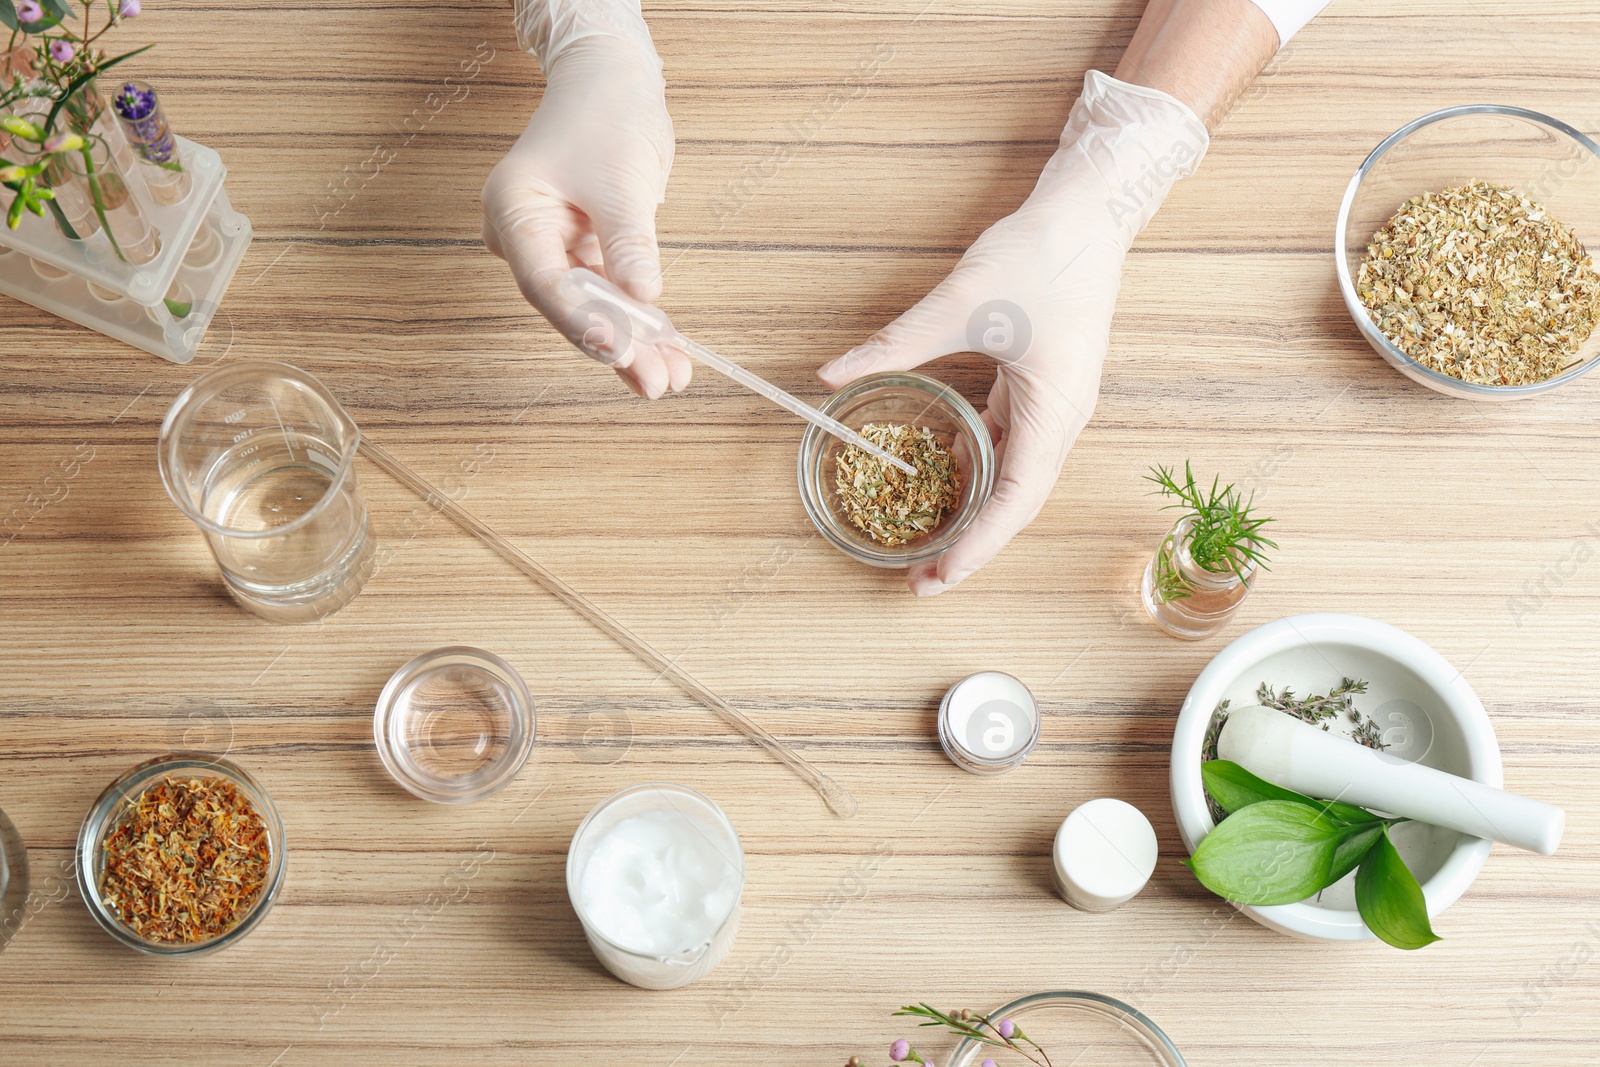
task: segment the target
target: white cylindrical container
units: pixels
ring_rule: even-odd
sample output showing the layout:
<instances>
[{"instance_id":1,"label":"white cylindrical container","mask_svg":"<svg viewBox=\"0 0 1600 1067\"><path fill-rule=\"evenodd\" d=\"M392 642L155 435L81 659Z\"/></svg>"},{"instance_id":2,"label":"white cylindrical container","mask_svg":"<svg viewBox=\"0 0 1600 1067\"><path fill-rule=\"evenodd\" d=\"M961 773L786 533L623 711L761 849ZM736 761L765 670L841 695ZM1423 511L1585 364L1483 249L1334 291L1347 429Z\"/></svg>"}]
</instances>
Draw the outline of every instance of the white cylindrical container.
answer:
<instances>
[{"instance_id":1,"label":"white cylindrical container","mask_svg":"<svg viewBox=\"0 0 1600 1067\"><path fill-rule=\"evenodd\" d=\"M1055 836L1052 853L1055 888L1067 902L1082 910L1096 912L1113 910L1141 891L1153 872L1159 852L1156 836L1148 819L1137 808L1119 799L1099 798L1080 805L1065 820Z\"/></svg>"},{"instance_id":2,"label":"white cylindrical container","mask_svg":"<svg viewBox=\"0 0 1600 1067\"><path fill-rule=\"evenodd\" d=\"M646 783L620 791L599 804L580 825L569 848L566 873L569 896L596 958L615 976L642 989L670 989L688 985L710 973L725 956L735 937L744 878L743 848L729 820L713 801L690 788L668 783Z\"/></svg>"},{"instance_id":3,"label":"white cylindrical container","mask_svg":"<svg viewBox=\"0 0 1600 1067\"><path fill-rule=\"evenodd\" d=\"M1041 728L1041 715L1033 694L1020 680L1004 672L986 671L970 675L951 686L941 702L938 717L939 740L946 754L956 765L969 772L988 775L1002 773L1022 764L1037 743Z\"/></svg>"}]
</instances>

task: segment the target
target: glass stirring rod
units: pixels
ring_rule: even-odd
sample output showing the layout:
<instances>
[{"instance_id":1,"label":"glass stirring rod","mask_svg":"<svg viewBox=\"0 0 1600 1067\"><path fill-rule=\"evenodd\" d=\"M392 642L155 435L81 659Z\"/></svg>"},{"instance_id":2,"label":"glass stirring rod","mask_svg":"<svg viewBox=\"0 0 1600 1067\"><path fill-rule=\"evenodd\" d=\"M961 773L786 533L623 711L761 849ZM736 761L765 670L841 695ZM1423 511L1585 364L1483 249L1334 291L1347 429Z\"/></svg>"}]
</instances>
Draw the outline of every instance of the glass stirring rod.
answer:
<instances>
[{"instance_id":1,"label":"glass stirring rod","mask_svg":"<svg viewBox=\"0 0 1600 1067\"><path fill-rule=\"evenodd\" d=\"M855 816L859 806L853 795L756 722L743 714L575 589L527 555L387 451L363 436L359 441L358 450L381 469L476 538L598 628L677 685L767 751L814 788L834 813L846 819Z\"/></svg>"},{"instance_id":2,"label":"glass stirring rod","mask_svg":"<svg viewBox=\"0 0 1600 1067\"><path fill-rule=\"evenodd\" d=\"M581 267L567 271L560 283L561 294L574 305L600 303L611 311L613 336L622 320L628 322L632 339L676 347L737 383L766 398L848 444L855 446L911 475L917 474L916 468L869 441L848 427L755 374L679 333L665 314L652 306L641 304L592 271ZM620 358L621 352L598 354L602 360Z\"/></svg>"}]
</instances>

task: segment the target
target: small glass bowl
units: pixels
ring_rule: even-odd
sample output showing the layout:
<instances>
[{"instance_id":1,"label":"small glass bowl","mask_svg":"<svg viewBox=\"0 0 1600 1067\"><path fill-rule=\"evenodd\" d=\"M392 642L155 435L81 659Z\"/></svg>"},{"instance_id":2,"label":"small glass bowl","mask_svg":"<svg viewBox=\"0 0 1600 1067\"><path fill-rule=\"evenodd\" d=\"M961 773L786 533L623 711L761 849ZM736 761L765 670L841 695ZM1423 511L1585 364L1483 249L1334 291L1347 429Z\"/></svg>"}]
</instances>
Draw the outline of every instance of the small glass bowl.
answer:
<instances>
[{"instance_id":1,"label":"small glass bowl","mask_svg":"<svg viewBox=\"0 0 1600 1067\"><path fill-rule=\"evenodd\" d=\"M1014 1019L1029 1038L1043 1047L1057 1064L1071 1064L1075 1067L1187 1067L1184 1057L1160 1027L1136 1009L1107 995L1082 991L1054 991L1019 998L989 1014L993 1020ZM949 1060L951 1067L973 1067L985 1057L994 1055L994 1047L964 1037Z\"/></svg>"},{"instance_id":2,"label":"small glass bowl","mask_svg":"<svg viewBox=\"0 0 1600 1067\"><path fill-rule=\"evenodd\" d=\"M485 798L508 785L527 762L535 741L536 717L533 699L523 679L509 663L489 652L465 646L447 646L425 653L402 666L391 677L378 698L374 719L374 740L385 767L400 785L420 798L437 803L463 803Z\"/></svg>"},{"instance_id":3,"label":"small glass bowl","mask_svg":"<svg viewBox=\"0 0 1600 1067\"><path fill-rule=\"evenodd\" d=\"M76 848L77 884L86 906L98 923L119 942L148 954L167 957L191 957L214 952L243 938L264 918L280 892L285 875L287 854L283 824L278 810L264 787L242 768L225 758L190 752L176 752L142 762L113 781L94 802L81 825ZM115 827L127 804L134 801L159 779L169 776L188 778L222 778L232 783L249 802L265 823L270 851L269 866L262 891L251 909L229 930L206 941L186 943L159 942L146 939L123 924L100 898L99 886L104 870L104 839Z\"/></svg>"},{"instance_id":4,"label":"small glass bowl","mask_svg":"<svg viewBox=\"0 0 1600 1067\"><path fill-rule=\"evenodd\" d=\"M922 561L934 559L953 546L968 529L992 493L995 474L995 455L989 430L975 409L955 389L924 375L908 372L892 372L865 376L835 393L820 407L824 413L857 430L866 423L895 423L929 427L953 454L962 477L961 500L929 535L902 546L881 545L852 523L841 506L835 487L838 453L847 445L814 425L808 425L802 437L798 457L798 482L803 505L813 524L830 543L859 562L883 568L905 568Z\"/></svg>"},{"instance_id":5,"label":"small glass bowl","mask_svg":"<svg viewBox=\"0 0 1600 1067\"><path fill-rule=\"evenodd\" d=\"M1365 159L1347 187L1337 220L1334 249L1339 286L1350 314L1373 350L1407 377L1441 393L1477 400L1504 401L1544 393L1589 372L1600 349L1600 331L1589 338L1566 370L1542 382L1517 386L1491 386L1465 382L1424 366L1405 354L1384 335L1357 294L1354 283L1371 238L1410 197L1461 185L1474 179L1514 188L1543 203L1555 217L1573 230L1591 253L1600 252L1600 145L1566 123L1527 109L1495 105L1468 105L1445 109L1420 117L1384 139Z\"/></svg>"}]
</instances>

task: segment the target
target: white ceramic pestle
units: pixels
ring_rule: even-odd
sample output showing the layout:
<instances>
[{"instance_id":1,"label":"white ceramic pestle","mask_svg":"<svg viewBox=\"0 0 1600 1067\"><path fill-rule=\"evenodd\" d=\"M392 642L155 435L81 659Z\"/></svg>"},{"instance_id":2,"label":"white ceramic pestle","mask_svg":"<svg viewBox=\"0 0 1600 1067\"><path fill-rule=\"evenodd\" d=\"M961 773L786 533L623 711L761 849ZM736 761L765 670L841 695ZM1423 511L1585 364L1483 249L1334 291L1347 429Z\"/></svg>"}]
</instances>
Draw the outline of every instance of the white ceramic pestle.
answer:
<instances>
[{"instance_id":1,"label":"white ceramic pestle","mask_svg":"<svg viewBox=\"0 0 1600 1067\"><path fill-rule=\"evenodd\" d=\"M1277 710L1257 705L1230 711L1219 738L1218 754L1273 784L1320 799L1335 800L1455 830L1545 855L1556 852L1564 827L1565 812L1560 808L1390 755L1328 732Z\"/></svg>"}]
</instances>

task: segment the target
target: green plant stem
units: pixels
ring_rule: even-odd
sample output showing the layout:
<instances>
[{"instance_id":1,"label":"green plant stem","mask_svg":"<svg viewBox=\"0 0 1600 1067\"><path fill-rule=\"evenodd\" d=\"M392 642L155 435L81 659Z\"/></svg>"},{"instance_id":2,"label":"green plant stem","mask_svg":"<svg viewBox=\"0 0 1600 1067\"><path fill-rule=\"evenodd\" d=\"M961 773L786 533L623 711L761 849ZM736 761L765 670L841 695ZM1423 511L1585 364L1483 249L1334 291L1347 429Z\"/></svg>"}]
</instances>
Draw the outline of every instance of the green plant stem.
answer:
<instances>
[{"instance_id":1,"label":"green plant stem","mask_svg":"<svg viewBox=\"0 0 1600 1067\"><path fill-rule=\"evenodd\" d=\"M102 193L101 184L96 174L92 157L92 142L86 141L82 153L85 163L86 175L95 209L103 230L120 260L127 261L110 228Z\"/></svg>"}]
</instances>

